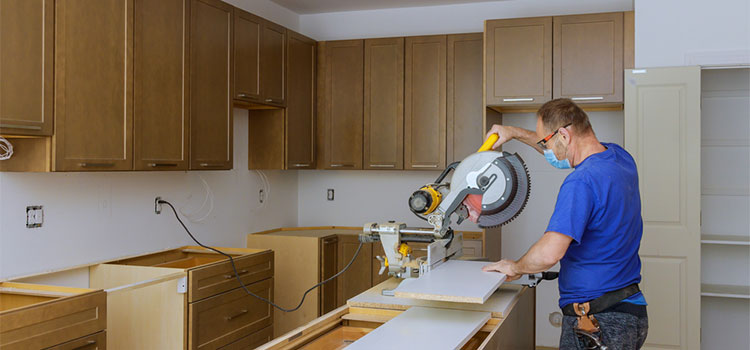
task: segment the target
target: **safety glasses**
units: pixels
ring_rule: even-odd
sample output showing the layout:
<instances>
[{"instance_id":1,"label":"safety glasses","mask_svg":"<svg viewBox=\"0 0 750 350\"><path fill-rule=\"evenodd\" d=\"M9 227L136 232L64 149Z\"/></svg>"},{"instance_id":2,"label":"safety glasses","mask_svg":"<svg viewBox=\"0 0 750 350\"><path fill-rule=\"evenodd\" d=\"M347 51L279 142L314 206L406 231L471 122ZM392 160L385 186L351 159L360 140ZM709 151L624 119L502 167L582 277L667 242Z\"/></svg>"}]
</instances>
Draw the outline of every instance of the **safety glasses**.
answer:
<instances>
[{"instance_id":1,"label":"safety glasses","mask_svg":"<svg viewBox=\"0 0 750 350\"><path fill-rule=\"evenodd\" d=\"M547 142L558 133L561 128L559 128L558 129L543 139L537 142L538 146L543 149L547 149ZM572 123L569 123L562 127L562 128L566 128L572 125Z\"/></svg>"}]
</instances>

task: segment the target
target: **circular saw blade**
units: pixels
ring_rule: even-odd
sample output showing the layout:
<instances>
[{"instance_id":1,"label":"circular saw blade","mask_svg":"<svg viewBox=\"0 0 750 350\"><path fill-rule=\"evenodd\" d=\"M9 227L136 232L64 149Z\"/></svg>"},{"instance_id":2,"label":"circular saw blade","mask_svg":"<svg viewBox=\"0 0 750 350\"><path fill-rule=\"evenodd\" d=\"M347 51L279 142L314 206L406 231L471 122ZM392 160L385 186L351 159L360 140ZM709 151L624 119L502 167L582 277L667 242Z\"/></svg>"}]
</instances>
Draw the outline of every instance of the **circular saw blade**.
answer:
<instances>
[{"instance_id":1,"label":"circular saw blade","mask_svg":"<svg viewBox=\"0 0 750 350\"><path fill-rule=\"evenodd\" d=\"M522 158L516 153L511 154L503 151L504 156L512 166L516 179L515 184L517 187L514 195L510 203L502 210L493 214L481 215L477 223L480 228L489 228L501 226L515 219L524 209L530 194L530 176L527 168Z\"/></svg>"}]
</instances>

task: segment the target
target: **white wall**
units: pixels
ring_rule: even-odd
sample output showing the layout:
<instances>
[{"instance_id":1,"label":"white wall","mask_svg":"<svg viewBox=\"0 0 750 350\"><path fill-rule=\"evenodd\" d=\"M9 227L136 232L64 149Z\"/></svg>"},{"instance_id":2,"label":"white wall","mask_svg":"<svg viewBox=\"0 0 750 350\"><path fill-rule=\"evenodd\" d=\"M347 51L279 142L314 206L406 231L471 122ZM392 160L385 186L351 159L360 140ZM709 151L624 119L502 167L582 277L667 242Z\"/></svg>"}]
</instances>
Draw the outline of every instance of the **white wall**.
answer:
<instances>
[{"instance_id":1,"label":"white wall","mask_svg":"<svg viewBox=\"0 0 750 350\"><path fill-rule=\"evenodd\" d=\"M299 31L299 15L296 13L269 0L221 0L242 9L286 27L295 31Z\"/></svg>"},{"instance_id":2,"label":"white wall","mask_svg":"<svg viewBox=\"0 0 750 350\"><path fill-rule=\"evenodd\" d=\"M390 9L340 12L304 15L300 15L300 26L303 33L317 40L331 40L361 38L475 32L482 32L484 20L491 19L589 13L598 12L629 11L633 9L632 0L558 0L554 1L542 0L517 0L513 1L498 1L464 4Z\"/></svg>"},{"instance_id":3,"label":"white wall","mask_svg":"<svg viewBox=\"0 0 750 350\"><path fill-rule=\"evenodd\" d=\"M161 215L154 215L153 198L158 195L169 201L195 221L208 214L202 222L185 221L199 239L208 245L244 247L244 236L250 232L283 226L294 226L297 222L297 172L267 171L271 192L264 207L259 209L258 192L263 186L257 174L247 170L247 150L248 140L247 111L235 109L234 171L80 173L0 173L0 279L58 269L189 244L190 240L166 206ZM44 205L44 226L30 230L25 227L25 209L27 205ZM200 178L205 180L214 198L213 210L209 212L210 204L203 205L207 191Z\"/></svg>"},{"instance_id":4,"label":"white wall","mask_svg":"<svg viewBox=\"0 0 750 350\"><path fill-rule=\"evenodd\" d=\"M652 67L715 64L723 65L743 63L750 64L750 0L717 0L713 1L697 0L634 0L635 14L635 66L640 67Z\"/></svg>"}]
</instances>

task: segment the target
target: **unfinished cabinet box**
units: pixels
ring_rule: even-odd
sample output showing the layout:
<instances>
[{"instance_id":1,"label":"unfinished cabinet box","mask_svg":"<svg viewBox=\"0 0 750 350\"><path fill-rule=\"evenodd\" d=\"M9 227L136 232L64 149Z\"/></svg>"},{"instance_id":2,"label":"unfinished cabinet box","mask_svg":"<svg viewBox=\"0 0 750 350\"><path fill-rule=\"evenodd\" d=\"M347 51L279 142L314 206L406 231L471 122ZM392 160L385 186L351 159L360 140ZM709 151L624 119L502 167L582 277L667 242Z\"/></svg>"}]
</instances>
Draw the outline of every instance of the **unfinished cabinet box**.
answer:
<instances>
[{"instance_id":1,"label":"unfinished cabinet box","mask_svg":"<svg viewBox=\"0 0 750 350\"><path fill-rule=\"evenodd\" d=\"M405 60L404 165L404 169L436 170L444 168L446 163L446 35L437 36L407 37L405 41Z\"/></svg>"},{"instance_id":2,"label":"unfinished cabinet box","mask_svg":"<svg viewBox=\"0 0 750 350\"><path fill-rule=\"evenodd\" d=\"M57 0L55 15L55 130L53 138L54 154L52 169L56 171L133 170L132 152L133 148L133 16L134 0L113 0L91 1Z\"/></svg>"},{"instance_id":3,"label":"unfinished cabinet box","mask_svg":"<svg viewBox=\"0 0 750 350\"><path fill-rule=\"evenodd\" d=\"M447 35L447 77L446 82L447 104L447 147L446 160L447 164L461 160L477 151L484 136L482 121L483 117L482 86L482 48L483 38L482 33L474 33L470 34Z\"/></svg>"},{"instance_id":4,"label":"unfinished cabinet box","mask_svg":"<svg viewBox=\"0 0 750 350\"><path fill-rule=\"evenodd\" d=\"M135 170L187 170L189 151L189 101L188 60L188 36L189 0L135 0L135 46L134 63L135 87L134 96L133 153Z\"/></svg>"},{"instance_id":5,"label":"unfinished cabinet box","mask_svg":"<svg viewBox=\"0 0 750 350\"><path fill-rule=\"evenodd\" d=\"M104 332L107 327L107 310L106 295L102 290L62 287L10 282L1 282L0 287L0 346L3 350L51 348L56 349L71 349L78 345L90 346L85 349L104 349Z\"/></svg>"},{"instance_id":6,"label":"unfinished cabinet box","mask_svg":"<svg viewBox=\"0 0 750 350\"><path fill-rule=\"evenodd\" d=\"M367 39L364 44L364 169L403 169L404 99L404 38L386 38L382 39Z\"/></svg>"},{"instance_id":7,"label":"unfinished cabinet box","mask_svg":"<svg viewBox=\"0 0 750 350\"><path fill-rule=\"evenodd\" d=\"M552 98L552 17L527 18L491 20L485 22L486 50L486 104L493 106L540 105Z\"/></svg>"},{"instance_id":8,"label":"unfinished cabinet box","mask_svg":"<svg viewBox=\"0 0 750 350\"><path fill-rule=\"evenodd\" d=\"M287 94L286 99L286 115L284 128L285 152L285 164L287 169L311 169L316 167L315 153L316 149L315 140L315 109L316 65L317 45L314 40L295 32L287 30L286 79Z\"/></svg>"},{"instance_id":9,"label":"unfinished cabinet box","mask_svg":"<svg viewBox=\"0 0 750 350\"><path fill-rule=\"evenodd\" d=\"M212 251L199 247L184 247L97 265L90 268L90 285L106 289L109 309L108 348L114 349L152 348L157 349L218 349L249 337L262 337L273 324L273 316L270 305L248 294L240 287L230 263L227 258ZM238 274L250 292L273 301L273 252L266 250L230 248L217 248L233 257ZM139 308L133 308L134 303L138 304Z\"/></svg>"},{"instance_id":10,"label":"unfinished cabinet box","mask_svg":"<svg viewBox=\"0 0 750 350\"><path fill-rule=\"evenodd\" d=\"M623 103L623 12L610 13L565 16L553 17L553 94L555 98L568 98L581 103Z\"/></svg>"},{"instance_id":11,"label":"unfinished cabinet box","mask_svg":"<svg viewBox=\"0 0 750 350\"><path fill-rule=\"evenodd\" d=\"M0 77L0 135L51 135L53 130L53 88L54 0L3 0L0 4Z\"/></svg>"},{"instance_id":12,"label":"unfinished cabinet box","mask_svg":"<svg viewBox=\"0 0 750 350\"><path fill-rule=\"evenodd\" d=\"M233 95L233 56L232 51L233 37L233 6L219 0L191 0L190 45L190 170L227 170L233 167L233 110L232 105Z\"/></svg>"},{"instance_id":13,"label":"unfinished cabinet box","mask_svg":"<svg viewBox=\"0 0 750 350\"><path fill-rule=\"evenodd\" d=\"M363 40L348 40L346 41L332 41L319 43L318 50L318 117L320 154L318 167L337 170L346 169L362 169L363 149L363 101L364 57Z\"/></svg>"}]
</instances>

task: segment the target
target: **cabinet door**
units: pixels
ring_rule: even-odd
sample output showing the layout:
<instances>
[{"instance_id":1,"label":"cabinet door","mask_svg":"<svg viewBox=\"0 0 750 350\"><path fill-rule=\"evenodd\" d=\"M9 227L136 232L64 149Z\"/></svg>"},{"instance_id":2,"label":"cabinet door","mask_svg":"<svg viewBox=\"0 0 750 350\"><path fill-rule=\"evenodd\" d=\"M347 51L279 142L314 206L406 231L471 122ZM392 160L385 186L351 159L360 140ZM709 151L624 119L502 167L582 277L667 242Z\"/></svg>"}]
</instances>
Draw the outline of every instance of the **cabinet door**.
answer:
<instances>
[{"instance_id":1,"label":"cabinet door","mask_svg":"<svg viewBox=\"0 0 750 350\"><path fill-rule=\"evenodd\" d=\"M188 170L188 144L189 136L187 62L187 32L188 0L164 0L160 1L142 0L135 0L135 39L134 72L135 76L134 101L134 169L139 170Z\"/></svg>"},{"instance_id":2,"label":"cabinet door","mask_svg":"<svg viewBox=\"0 0 750 350\"><path fill-rule=\"evenodd\" d=\"M261 92L264 103L277 106L285 106L286 101L285 74L286 34L286 29L279 25L264 20L262 26L261 49L261 72L260 76L261 82Z\"/></svg>"},{"instance_id":3,"label":"cabinet door","mask_svg":"<svg viewBox=\"0 0 750 350\"><path fill-rule=\"evenodd\" d=\"M0 5L0 78L0 134L27 135L52 135L53 88L54 2L50 0L1 0Z\"/></svg>"},{"instance_id":4,"label":"cabinet door","mask_svg":"<svg viewBox=\"0 0 750 350\"><path fill-rule=\"evenodd\" d=\"M372 279L371 275L372 269L372 245L367 244L363 244L361 249L355 260L346 272L339 276L337 284L338 290L338 298L337 307L345 304L347 300L363 292L372 286ZM337 263L339 272L351 261L355 254L359 245L358 235L339 235Z\"/></svg>"},{"instance_id":5,"label":"cabinet door","mask_svg":"<svg viewBox=\"0 0 750 350\"><path fill-rule=\"evenodd\" d=\"M364 72L364 169L403 169L404 75L404 38L365 39Z\"/></svg>"},{"instance_id":6,"label":"cabinet door","mask_svg":"<svg viewBox=\"0 0 750 350\"><path fill-rule=\"evenodd\" d=\"M55 93L55 162L53 168L58 171L129 170L133 168L132 143L133 15L133 0L91 0L87 1L59 0L56 4Z\"/></svg>"},{"instance_id":7,"label":"cabinet door","mask_svg":"<svg viewBox=\"0 0 750 350\"><path fill-rule=\"evenodd\" d=\"M233 20L232 6L218 0L192 0L191 7L190 48L191 112L190 168L196 170L231 169L233 164L233 142L232 77L232 24Z\"/></svg>"},{"instance_id":8,"label":"cabinet door","mask_svg":"<svg viewBox=\"0 0 750 350\"><path fill-rule=\"evenodd\" d=\"M404 149L405 169L440 169L445 167L446 153L446 36L427 36L423 37L406 37L405 104L405 144Z\"/></svg>"},{"instance_id":9,"label":"cabinet door","mask_svg":"<svg viewBox=\"0 0 750 350\"><path fill-rule=\"evenodd\" d=\"M255 102L259 102L261 98L260 86L261 36L261 29L263 21L260 17L251 14L242 10L234 8L234 99Z\"/></svg>"},{"instance_id":10,"label":"cabinet door","mask_svg":"<svg viewBox=\"0 0 750 350\"><path fill-rule=\"evenodd\" d=\"M316 69L316 41L294 32L288 30L287 45L287 83L288 94L287 98L285 138L286 142L286 168L291 169L307 169L315 167L315 103Z\"/></svg>"},{"instance_id":11,"label":"cabinet door","mask_svg":"<svg viewBox=\"0 0 750 350\"><path fill-rule=\"evenodd\" d=\"M323 147L322 167L328 169L362 169L363 123L363 69L364 53L362 40L351 40L319 43L319 65L323 73L318 78L322 80L320 85L322 92L320 96L319 107L320 128Z\"/></svg>"},{"instance_id":12,"label":"cabinet door","mask_svg":"<svg viewBox=\"0 0 750 350\"><path fill-rule=\"evenodd\" d=\"M447 163L458 161L475 152L481 145L484 136L482 123L483 117L482 84L482 47L483 37L481 32L476 34L449 35L447 41L448 54L447 61Z\"/></svg>"},{"instance_id":13,"label":"cabinet door","mask_svg":"<svg viewBox=\"0 0 750 350\"><path fill-rule=\"evenodd\" d=\"M605 13L599 14L554 17L553 48L553 90L555 98L570 98L574 101L581 103L602 103L613 102L617 103L623 101L623 13Z\"/></svg>"},{"instance_id":14,"label":"cabinet door","mask_svg":"<svg viewBox=\"0 0 750 350\"><path fill-rule=\"evenodd\" d=\"M547 17L493 20L486 22L486 104L491 105L541 104L551 99L552 95L552 17Z\"/></svg>"},{"instance_id":15,"label":"cabinet door","mask_svg":"<svg viewBox=\"0 0 750 350\"><path fill-rule=\"evenodd\" d=\"M320 248L320 281L326 280L334 275L338 272L338 264L337 260L338 250L338 238L335 234L321 239ZM338 289L337 284L341 282L341 278L337 278L320 286L320 299L318 316L328 313L336 308L338 299L337 295Z\"/></svg>"}]
</instances>

